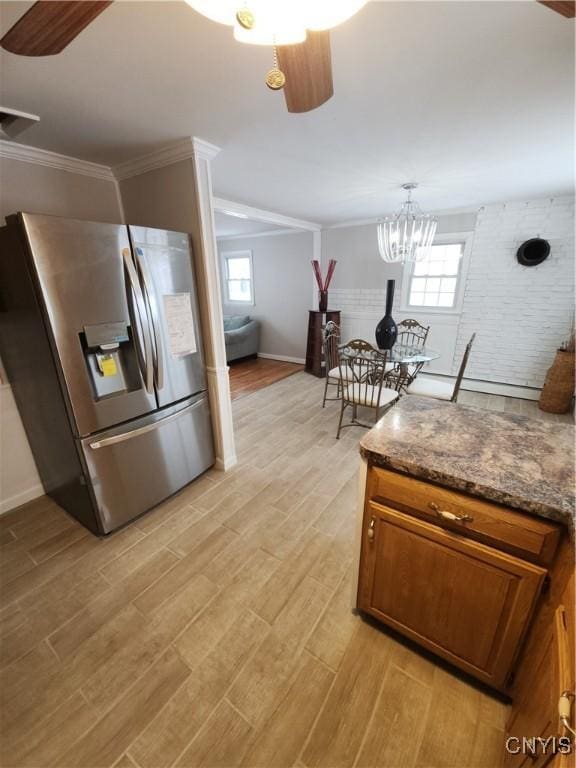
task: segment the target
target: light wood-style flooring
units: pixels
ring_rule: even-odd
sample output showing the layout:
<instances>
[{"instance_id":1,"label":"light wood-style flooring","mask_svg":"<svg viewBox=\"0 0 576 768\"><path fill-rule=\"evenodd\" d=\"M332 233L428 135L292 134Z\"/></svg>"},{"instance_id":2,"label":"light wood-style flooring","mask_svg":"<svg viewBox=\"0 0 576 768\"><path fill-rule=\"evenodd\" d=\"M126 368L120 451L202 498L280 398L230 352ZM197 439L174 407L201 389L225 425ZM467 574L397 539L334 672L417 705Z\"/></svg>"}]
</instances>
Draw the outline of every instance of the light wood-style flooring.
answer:
<instances>
[{"instance_id":1,"label":"light wood-style flooring","mask_svg":"<svg viewBox=\"0 0 576 768\"><path fill-rule=\"evenodd\" d=\"M2 668L0 672L1 766L35 768L136 768L183 766L289 768L498 768L503 748L506 705L350 611L350 586L360 429L350 429L336 442L337 401L320 408L323 383L302 372L234 402L239 465L226 474L212 470L172 499L106 540L97 540L45 497L0 518L1 574L2 584L0 622Z\"/></svg>"},{"instance_id":2,"label":"light wood-style flooring","mask_svg":"<svg viewBox=\"0 0 576 768\"><path fill-rule=\"evenodd\" d=\"M303 365L261 358L230 363L229 372L231 396L234 400L257 391L304 369Z\"/></svg>"},{"instance_id":3,"label":"light wood-style flooring","mask_svg":"<svg viewBox=\"0 0 576 768\"><path fill-rule=\"evenodd\" d=\"M458 404L465 405L503 412L521 415L553 422L562 423L574 424L574 412L572 411L562 414L547 413L539 409L537 401L514 398L469 391L461 390L458 397Z\"/></svg>"}]
</instances>

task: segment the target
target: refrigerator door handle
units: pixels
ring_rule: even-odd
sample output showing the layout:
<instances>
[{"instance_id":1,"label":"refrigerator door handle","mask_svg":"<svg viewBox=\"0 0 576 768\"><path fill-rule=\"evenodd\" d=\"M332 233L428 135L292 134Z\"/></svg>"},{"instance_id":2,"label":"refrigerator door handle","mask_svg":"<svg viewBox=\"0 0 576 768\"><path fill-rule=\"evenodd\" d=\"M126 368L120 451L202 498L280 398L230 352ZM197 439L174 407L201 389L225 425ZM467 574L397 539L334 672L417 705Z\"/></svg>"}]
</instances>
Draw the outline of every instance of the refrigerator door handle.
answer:
<instances>
[{"instance_id":1,"label":"refrigerator door handle","mask_svg":"<svg viewBox=\"0 0 576 768\"><path fill-rule=\"evenodd\" d=\"M142 427L125 432L92 442L89 445L91 449L95 450L129 440L135 437L142 435L159 428L170 422L180 418L206 403L204 397L190 405L170 415Z\"/></svg>"},{"instance_id":2,"label":"refrigerator door handle","mask_svg":"<svg viewBox=\"0 0 576 768\"><path fill-rule=\"evenodd\" d=\"M136 342L137 357L145 385L146 391L150 394L154 392L153 383L153 372L151 364L152 356L152 346L146 310L135 267L132 261L130 250L124 247L122 254L125 268L129 278L132 293L136 310L142 330L142 340L144 348L144 360L142 357L138 335L138 330L135 323L133 330Z\"/></svg>"},{"instance_id":3,"label":"refrigerator door handle","mask_svg":"<svg viewBox=\"0 0 576 768\"><path fill-rule=\"evenodd\" d=\"M146 268L140 257L142 252L137 246L134 250L139 274L141 278L142 291L145 299L146 309L153 335L152 354L154 365L154 372L157 388L162 389L164 385L164 364L161 338L157 326L159 322L155 309L150 298L153 293L151 288L150 281Z\"/></svg>"}]
</instances>

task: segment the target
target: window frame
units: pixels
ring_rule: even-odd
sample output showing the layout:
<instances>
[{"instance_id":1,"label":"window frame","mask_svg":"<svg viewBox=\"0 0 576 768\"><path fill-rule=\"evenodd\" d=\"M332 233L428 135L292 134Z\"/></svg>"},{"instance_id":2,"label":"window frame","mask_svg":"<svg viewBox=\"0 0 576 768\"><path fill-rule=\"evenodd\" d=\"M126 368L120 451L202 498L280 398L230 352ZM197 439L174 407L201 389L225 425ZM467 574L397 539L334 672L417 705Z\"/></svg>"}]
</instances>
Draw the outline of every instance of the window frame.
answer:
<instances>
[{"instance_id":1,"label":"window frame","mask_svg":"<svg viewBox=\"0 0 576 768\"><path fill-rule=\"evenodd\" d=\"M461 233L440 234L434 240L432 246L462 244L462 254L458 272L456 276L456 286L454 303L453 307L447 307L412 305L409 302L415 262L407 262L404 266L402 281L401 310L402 314L416 314L457 315L461 314L464 296L464 292L469 263L473 232L459 232Z\"/></svg>"},{"instance_id":2,"label":"window frame","mask_svg":"<svg viewBox=\"0 0 576 768\"><path fill-rule=\"evenodd\" d=\"M255 306L254 276L252 250L238 250L234 251L226 251L221 253L222 262L223 288L224 300L226 304L233 304L245 306ZM249 263L250 277L249 276L251 300L234 299L230 298L229 287L229 280L228 263L230 259L239 259L242 258L248 258Z\"/></svg>"}]
</instances>

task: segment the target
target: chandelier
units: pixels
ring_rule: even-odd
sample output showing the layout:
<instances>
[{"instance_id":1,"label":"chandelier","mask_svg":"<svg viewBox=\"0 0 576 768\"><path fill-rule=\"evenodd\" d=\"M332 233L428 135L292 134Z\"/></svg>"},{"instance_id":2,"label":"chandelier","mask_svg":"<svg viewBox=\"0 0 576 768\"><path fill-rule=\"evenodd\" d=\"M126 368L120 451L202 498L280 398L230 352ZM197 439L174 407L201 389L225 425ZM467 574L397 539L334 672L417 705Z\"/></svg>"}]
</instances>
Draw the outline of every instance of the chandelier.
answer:
<instances>
[{"instance_id":1,"label":"chandelier","mask_svg":"<svg viewBox=\"0 0 576 768\"><path fill-rule=\"evenodd\" d=\"M407 199L395 215L386 217L377 225L378 235L378 243L380 255L385 262L392 262L419 261L425 258L435 236L438 221L436 217L423 213L417 203L412 201L412 191L419 186L415 183L406 183L401 186L408 192Z\"/></svg>"},{"instance_id":2,"label":"chandelier","mask_svg":"<svg viewBox=\"0 0 576 768\"><path fill-rule=\"evenodd\" d=\"M330 29L342 23L359 11L368 0L185 0L194 9L211 20L233 27L236 40L246 43L277 46L294 44L304 42L308 30L316 31Z\"/></svg>"}]
</instances>

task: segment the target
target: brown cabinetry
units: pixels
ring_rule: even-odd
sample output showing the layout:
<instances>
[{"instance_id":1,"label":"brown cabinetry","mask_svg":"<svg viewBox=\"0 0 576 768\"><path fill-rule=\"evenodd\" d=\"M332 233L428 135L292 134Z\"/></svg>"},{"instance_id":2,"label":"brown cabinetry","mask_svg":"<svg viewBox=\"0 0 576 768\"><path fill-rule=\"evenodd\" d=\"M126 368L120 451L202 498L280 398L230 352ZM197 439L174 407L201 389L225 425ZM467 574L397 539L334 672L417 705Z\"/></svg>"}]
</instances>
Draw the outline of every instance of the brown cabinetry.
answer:
<instances>
[{"instance_id":1,"label":"brown cabinetry","mask_svg":"<svg viewBox=\"0 0 576 768\"><path fill-rule=\"evenodd\" d=\"M306 371L318 377L324 377L326 373L324 362L322 338L322 332L324 327L327 322L331 321L340 326L340 311L334 311L330 310L326 312L314 311L310 310L309 317L305 367Z\"/></svg>"},{"instance_id":2,"label":"brown cabinetry","mask_svg":"<svg viewBox=\"0 0 576 768\"><path fill-rule=\"evenodd\" d=\"M575 756L561 753L566 746L559 741L560 737L570 738L571 733L559 719L559 700L568 693L568 702L571 706L572 714L569 725L574 728L574 703L573 696L575 689L574 647L574 576L573 572L562 595L562 600L555 610L552 619L534 639L520 689L514 701L510 718L507 726L508 748L506 752L506 768L545 768L566 768L575 766ZM554 756L554 745L558 753Z\"/></svg>"},{"instance_id":3,"label":"brown cabinetry","mask_svg":"<svg viewBox=\"0 0 576 768\"><path fill-rule=\"evenodd\" d=\"M389 470L369 465L363 519L357 604L359 609L373 616L492 687L510 694L516 665L537 608L540 617L543 590L557 561L562 560L566 549L561 526L551 521L522 513L501 505Z\"/></svg>"},{"instance_id":4,"label":"brown cabinetry","mask_svg":"<svg viewBox=\"0 0 576 768\"><path fill-rule=\"evenodd\" d=\"M525 631L546 573L543 568L389 507L370 502L366 513L358 607L495 688L505 690L520 641Z\"/></svg>"},{"instance_id":5,"label":"brown cabinetry","mask_svg":"<svg viewBox=\"0 0 576 768\"><path fill-rule=\"evenodd\" d=\"M562 528L546 520L524 514L503 506L468 496L460 492L436 486L420 480L406 477L394 472L374 467L371 473L371 486L370 497L438 524L499 549L539 564L549 564L554 559Z\"/></svg>"}]
</instances>

